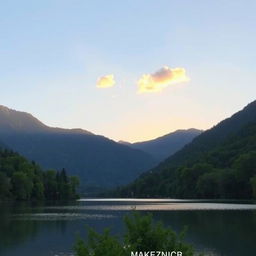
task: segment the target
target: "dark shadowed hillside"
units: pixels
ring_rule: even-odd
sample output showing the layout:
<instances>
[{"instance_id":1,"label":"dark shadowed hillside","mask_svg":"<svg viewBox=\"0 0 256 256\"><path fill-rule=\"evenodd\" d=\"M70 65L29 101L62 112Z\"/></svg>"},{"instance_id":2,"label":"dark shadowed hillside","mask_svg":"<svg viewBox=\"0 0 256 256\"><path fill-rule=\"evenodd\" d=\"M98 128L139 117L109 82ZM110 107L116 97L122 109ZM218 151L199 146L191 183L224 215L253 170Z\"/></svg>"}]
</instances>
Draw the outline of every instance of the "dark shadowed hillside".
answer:
<instances>
[{"instance_id":1,"label":"dark shadowed hillside","mask_svg":"<svg viewBox=\"0 0 256 256\"><path fill-rule=\"evenodd\" d=\"M164 161L155 168L143 174L134 182L128 186L115 191L114 195L121 196L150 197L205 198L251 198L256 195L256 100L242 110L200 135L178 152Z\"/></svg>"},{"instance_id":2,"label":"dark shadowed hillside","mask_svg":"<svg viewBox=\"0 0 256 256\"><path fill-rule=\"evenodd\" d=\"M79 129L70 129L52 128L45 125L28 113L12 110L2 106L0 108L0 140L7 146L23 155L29 159L37 162L45 168L49 168L60 169L64 167L70 174L79 176L82 184L88 184L98 186L105 186L109 187L130 182L142 172L154 166L155 162L149 154L143 152L115 142L102 136L95 135L87 131Z\"/></svg>"},{"instance_id":3,"label":"dark shadowed hillside","mask_svg":"<svg viewBox=\"0 0 256 256\"><path fill-rule=\"evenodd\" d=\"M139 149L150 154L156 159L159 161L159 162L172 155L182 148L187 144L192 141L195 137L202 133L202 131L201 130L193 129L189 129L187 130L179 130L157 138L152 140L130 144L129 146L136 149Z\"/></svg>"},{"instance_id":4,"label":"dark shadowed hillside","mask_svg":"<svg viewBox=\"0 0 256 256\"><path fill-rule=\"evenodd\" d=\"M242 110L236 113L229 118L226 119L210 129L204 132L193 140L192 142L188 144L181 150L172 156L171 156L159 165L160 169L167 167L173 167L178 166L186 162L192 162L196 161L198 157L199 157L206 152L219 145L229 137L234 135L242 128L248 124L256 121L256 100L248 105Z\"/></svg>"}]
</instances>

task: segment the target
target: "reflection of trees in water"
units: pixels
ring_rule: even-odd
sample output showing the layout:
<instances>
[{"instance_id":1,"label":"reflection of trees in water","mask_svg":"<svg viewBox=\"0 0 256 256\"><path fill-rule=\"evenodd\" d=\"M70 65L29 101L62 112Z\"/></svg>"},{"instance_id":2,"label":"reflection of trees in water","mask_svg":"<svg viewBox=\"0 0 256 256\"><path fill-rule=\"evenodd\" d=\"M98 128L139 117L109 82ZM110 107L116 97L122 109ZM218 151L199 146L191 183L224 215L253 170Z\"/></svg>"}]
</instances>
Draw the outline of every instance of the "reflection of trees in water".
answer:
<instances>
[{"instance_id":1,"label":"reflection of trees in water","mask_svg":"<svg viewBox=\"0 0 256 256\"><path fill-rule=\"evenodd\" d=\"M65 220L47 221L30 220L29 218L16 218L21 214L26 213L31 214L42 213L43 207L42 209L43 204L39 205L39 204L35 205L38 207L32 207L31 203L24 203L26 202L19 203L5 203L0 205L0 254L6 249L10 248L14 248L20 244L32 239L40 232L48 231L52 230L56 230L61 233L65 233L67 224Z\"/></svg>"},{"instance_id":2,"label":"reflection of trees in water","mask_svg":"<svg viewBox=\"0 0 256 256\"><path fill-rule=\"evenodd\" d=\"M10 248L17 248L23 243L29 243L30 251L37 250L36 245L32 240L37 241L40 246L47 248L54 247L63 249L71 247L78 231L84 237L86 233L85 225L90 226L98 232L100 232L107 227L111 227L112 234L120 235L124 232L124 228L122 224L122 216L128 213L128 211L90 211L90 214L112 214L115 218L92 219L88 219L69 222L68 220L55 218L48 221L38 219L34 220L28 217L20 220L12 217L16 214L25 214L60 213L80 212L81 209L74 207L69 208L56 207L50 208L43 205L33 205L26 203L16 203L0 205L0 254L5 255L4 250ZM223 255L231 256L250 255L254 255L256 248L255 240L256 234L256 211L233 211L153 211L152 213L155 220L161 220L164 224L172 227L175 231L180 232L184 226L188 226L188 231L186 237L187 241L194 244L199 250L205 248L215 249Z\"/></svg>"},{"instance_id":3,"label":"reflection of trees in water","mask_svg":"<svg viewBox=\"0 0 256 256\"><path fill-rule=\"evenodd\" d=\"M256 232L256 211L174 211L170 212L153 212L154 219L163 221L166 225L170 225L175 231L181 230L183 226L188 226L187 241L191 242L196 245L198 249L207 248L213 248L222 255L254 255L256 248L255 242Z\"/></svg>"}]
</instances>

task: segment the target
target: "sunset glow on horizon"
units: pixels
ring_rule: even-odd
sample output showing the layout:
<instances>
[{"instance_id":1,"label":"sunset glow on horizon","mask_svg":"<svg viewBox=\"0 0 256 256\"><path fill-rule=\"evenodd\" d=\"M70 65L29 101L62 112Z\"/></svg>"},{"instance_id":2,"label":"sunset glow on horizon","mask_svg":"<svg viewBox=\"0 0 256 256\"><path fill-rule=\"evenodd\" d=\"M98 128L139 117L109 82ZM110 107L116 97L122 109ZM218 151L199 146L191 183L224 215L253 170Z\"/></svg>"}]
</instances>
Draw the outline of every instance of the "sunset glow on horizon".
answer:
<instances>
[{"instance_id":1,"label":"sunset glow on horizon","mask_svg":"<svg viewBox=\"0 0 256 256\"><path fill-rule=\"evenodd\" d=\"M205 130L238 111L256 98L256 80L255 55L256 35L255 31L256 19L255 13L256 1L213 1L208 0L192 1L165 0L153 1L80 1L15 1L3 1L0 11L0 26L1 32L0 49L0 83L1 89L0 104L10 108L30 113L49 126L67 128L79 128L117 140L123 140L132 142L151 139L179 129L195 128Z\"/></svg>"}]
</instances>

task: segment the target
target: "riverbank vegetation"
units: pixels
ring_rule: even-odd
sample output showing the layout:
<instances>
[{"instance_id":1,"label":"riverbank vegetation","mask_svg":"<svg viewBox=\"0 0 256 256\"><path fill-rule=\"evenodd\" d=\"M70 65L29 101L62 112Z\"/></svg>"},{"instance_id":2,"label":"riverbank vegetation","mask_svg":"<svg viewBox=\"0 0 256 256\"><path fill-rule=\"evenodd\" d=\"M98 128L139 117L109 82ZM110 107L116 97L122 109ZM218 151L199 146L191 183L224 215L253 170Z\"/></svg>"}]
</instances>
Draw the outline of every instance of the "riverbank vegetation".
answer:
<instances>
[{"instance_id":1,"label":"riverbank vegetation","mask_svg":"<svg viewBox=\"0 0 256 256\"><path fill-rule=\"evenodd\" d=\"M111 235L110 230L106 230L102 235L92 230L89 230L88 238L86 242L80 238L77 241L74 248L76 256L100 256L104 255L109 256L130 256L132 251L136 255L144 255L145 252L154 252L158 251L165 252L182 252L182 255L190 256L195 255L194 250L192 246L184 242L184 238L185 232L181 232L180 234L176 234L172 229L163 227L162 222L153 223L152 217L148 215L143 216L136 212L130 216L126 216L124 219L126 231L122 239Z\"/></svg>"},{"instance_id":2,"label":"riverbank vegetation","mask_svg":"<svg viewBox=\"0 0 256 256\"><path fill-rule=\"evenodd\" d=\"M119 197L165 197L188 198L206 198L251 199L256 198L256 123L251 123L242 129L235 135L228 138L222 143L216 146L211 150L201 153L201 144L197 146L195 142L191 153L194 157L193 159L185 158L182 164L171 167L164 163L159 166L160 170L146 173L130 185L116 190L110 194L110 196ZM209 140L207 143L211 144L214 142ZM183 151L186 153L186 149Z\"/></svg>"},{"instance_id":3,"label":"riverbank vegetation","mask_svg":"<svg viewBox=\"0 0 256 256\"><path fill-rule=\"evenodd\" d=\"M36 163L28 161L27 159L12 151L5 149L0 149L0 199L3 200L68 200L77 198L76 189L79 184L79 181L77 177L68 177L64 168L60 171L51 170L43 171Z\"/></svg>"}]
</instances>

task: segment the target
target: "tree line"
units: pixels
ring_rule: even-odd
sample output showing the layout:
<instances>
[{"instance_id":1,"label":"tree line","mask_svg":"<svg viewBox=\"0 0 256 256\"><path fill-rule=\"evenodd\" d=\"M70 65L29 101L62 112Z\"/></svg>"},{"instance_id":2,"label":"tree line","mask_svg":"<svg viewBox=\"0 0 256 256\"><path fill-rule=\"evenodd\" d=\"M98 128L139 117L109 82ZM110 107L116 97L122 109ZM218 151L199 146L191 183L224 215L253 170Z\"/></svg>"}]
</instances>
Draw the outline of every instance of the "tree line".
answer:
<instances>
[{"instance_id":1,"label":"tree line","mask_svg":"<svg viewBox=\"0 0 256 256\"><path fill-rule=\"evenodd\" d=\"M195 158L183 163L176 167L163 166L161 171L151 172L146 173L130 185L120 188L108 194L112 196L131 197L165 197L188 198L217 198L240 199L249 199L256 198L256 123L251 123L242 129L235 135L231 136L219 145ZM194 147L192 153L196 156L196 152L201 150Z\"/></svg>"},{"instance_id":2,"label":"tree line","mask_svg":"<svg viewBox=\"0 0 256 256\"><path fill-rule=\"evenodd\" d=\"M79 180L76 176L67 176L65 168L60 171L52 170L43 171L35 162L31 162L11 150L5 149L0 149L0 199L5 200L68 200L78 198L76 191L79 184Z\"/></svg>"}]
</instances>

